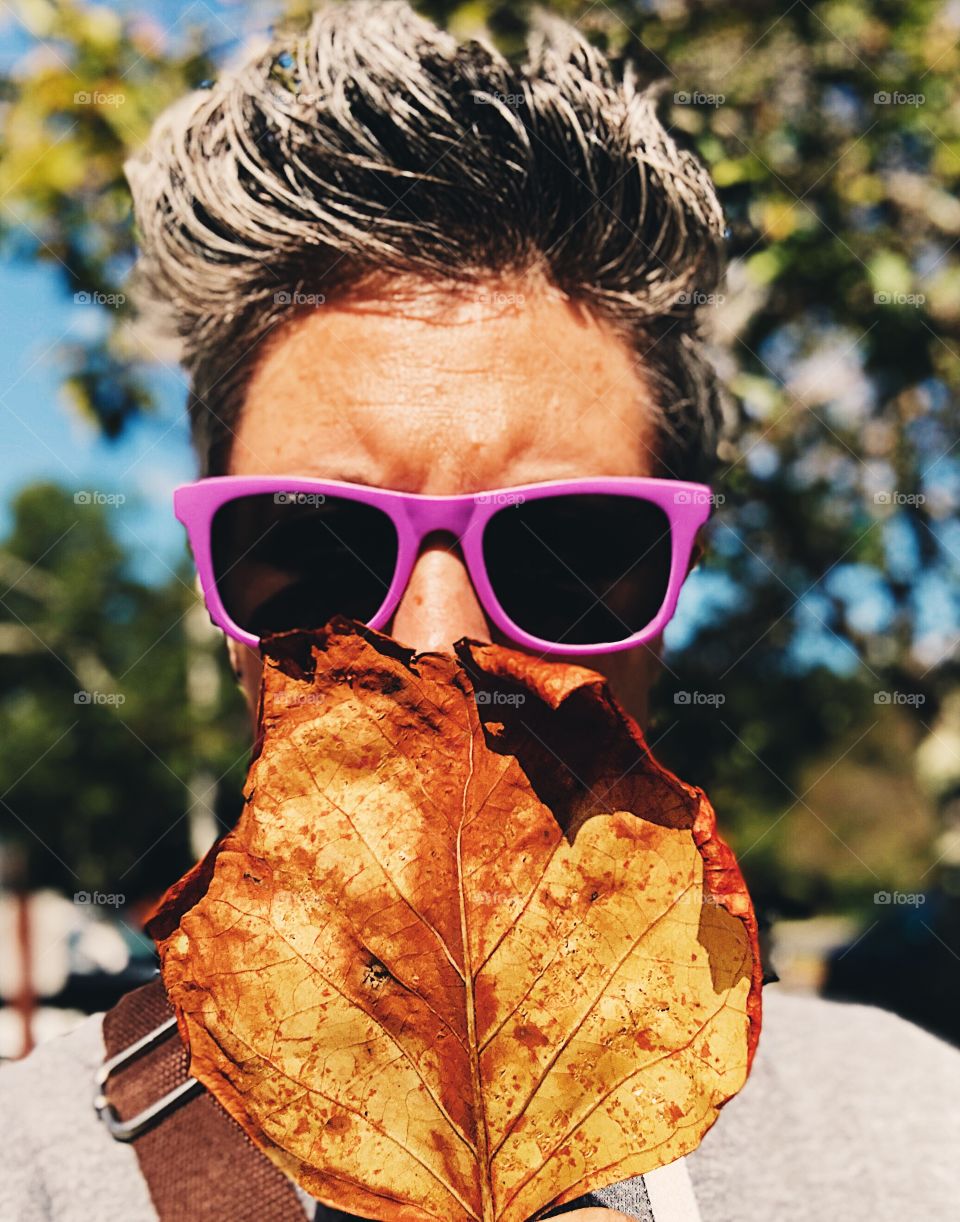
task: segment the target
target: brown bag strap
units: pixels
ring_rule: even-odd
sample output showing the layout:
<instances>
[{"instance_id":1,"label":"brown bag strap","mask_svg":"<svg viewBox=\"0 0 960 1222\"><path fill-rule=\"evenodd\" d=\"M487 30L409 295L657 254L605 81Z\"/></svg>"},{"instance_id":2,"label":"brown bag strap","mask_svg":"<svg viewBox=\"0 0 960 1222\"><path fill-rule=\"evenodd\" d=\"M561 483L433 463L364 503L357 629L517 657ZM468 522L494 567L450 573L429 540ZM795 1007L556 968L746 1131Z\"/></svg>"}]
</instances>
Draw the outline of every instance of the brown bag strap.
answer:
<instances>
[{"instance_id":1,"label":"brown bag strap","mask_svg":"<svg viewBox=\"0 0 960 1222\"><path fill-rule=\"evenodd\" d=\"M190 1086L187 1054L172 1020L174 1012L159 977L127 994L103 1018L103 1036L107 1054L98 1109L113 1132L133 1145L160 1222L187 1219L197 1222L304 1222L306 1212L291 1182L257 1147L210 1093L196 1084ZM112 1068L109 1061L128 1052L165 1024L169 1024L139 1051ZM151 1119L152 1106L174 1090L182 1093ZM146 1113L143 1126L128 1137L127 1124Z\"/></svg>"}]
</instances>

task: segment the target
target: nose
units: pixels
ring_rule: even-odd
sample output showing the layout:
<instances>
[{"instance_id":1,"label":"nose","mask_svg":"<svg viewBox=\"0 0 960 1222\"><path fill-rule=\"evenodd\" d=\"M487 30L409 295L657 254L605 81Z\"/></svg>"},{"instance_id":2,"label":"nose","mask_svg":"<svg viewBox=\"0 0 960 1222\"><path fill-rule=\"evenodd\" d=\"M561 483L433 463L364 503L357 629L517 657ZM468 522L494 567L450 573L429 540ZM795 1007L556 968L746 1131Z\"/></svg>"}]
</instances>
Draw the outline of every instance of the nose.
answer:
<instances>
[{"instance_id":1,"label":"nose","mask_svg":"<svg viewBox=\"0 0 960 1222\"><path fill-rule=\"evenodd\" d=\"M490 629L453 536L437 535L426 537L414 567L410 579L391 620L384 630L402 644L420 651L449 651L453 642L464 636L485 641L491 640Z\"/></svg>"}]
</instances>

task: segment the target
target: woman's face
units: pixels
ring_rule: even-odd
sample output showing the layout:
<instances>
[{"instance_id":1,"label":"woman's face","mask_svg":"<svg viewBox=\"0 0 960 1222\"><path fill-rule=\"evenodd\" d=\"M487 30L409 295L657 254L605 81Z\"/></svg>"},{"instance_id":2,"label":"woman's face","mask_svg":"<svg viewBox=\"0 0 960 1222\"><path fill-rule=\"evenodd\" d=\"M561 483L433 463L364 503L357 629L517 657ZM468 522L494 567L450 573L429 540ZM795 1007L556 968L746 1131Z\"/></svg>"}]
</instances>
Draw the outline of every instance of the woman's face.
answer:
<instances>
[{"instance_id":1,"label":"woman's face","mask_svg":"<svg viewBox=\"0 0 960 1222\"><path fill-rule=\"evenodd\" d=\"M393 290L321 306L284 324L269 340L253 374L232 447L229 475L291 475L346 480L414 493L461 494L554 478L655 475L655 432L651 396L634 355L610 329L540 280L516 279L454 294L411 288L401 297ZM447 651L462 636L514 645L489 625L452 536L427 536L405 592L385 631L409 648ZM609 676L620 702L644 724L648 689L656 672L656 649L645 647L577 660ZM258 653L231 641L231 655L252 709L256 709L260 664Z\"/></svg>"}]
</instances>

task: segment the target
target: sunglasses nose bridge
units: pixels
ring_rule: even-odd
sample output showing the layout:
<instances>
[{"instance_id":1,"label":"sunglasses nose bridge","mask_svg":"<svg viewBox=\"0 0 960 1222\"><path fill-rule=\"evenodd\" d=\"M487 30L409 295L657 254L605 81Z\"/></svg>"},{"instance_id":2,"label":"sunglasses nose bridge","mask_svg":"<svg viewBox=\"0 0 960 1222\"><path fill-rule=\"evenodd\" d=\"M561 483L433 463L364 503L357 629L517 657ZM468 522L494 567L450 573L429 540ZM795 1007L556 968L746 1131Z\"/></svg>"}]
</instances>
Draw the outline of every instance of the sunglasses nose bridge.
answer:
<instances>
[{"instance_id":1,"label":"sunglasses nose bridge","mask_svg":"<svg viewBox=\"0 0 960 1222\"><path fill-rule=\"evenodd\" d=\"M466 530L474 511L474 499L470 497L426 497L408 502L407 509L408 519L418 539L422 541L423 537L432 532L439 531L450 532L459 540Z\"/></svg>"}]
</instances>

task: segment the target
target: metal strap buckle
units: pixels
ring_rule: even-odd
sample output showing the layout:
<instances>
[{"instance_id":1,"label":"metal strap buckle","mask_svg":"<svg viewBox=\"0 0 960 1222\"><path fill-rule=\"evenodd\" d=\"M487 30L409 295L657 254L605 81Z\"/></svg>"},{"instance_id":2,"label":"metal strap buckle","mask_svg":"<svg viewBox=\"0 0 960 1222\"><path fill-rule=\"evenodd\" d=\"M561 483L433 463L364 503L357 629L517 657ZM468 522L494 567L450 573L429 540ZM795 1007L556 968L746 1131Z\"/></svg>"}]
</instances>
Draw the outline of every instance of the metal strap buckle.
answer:
<instances>
[{"instance_id":1,"label":"metal strap buckle","mask_svg":"<svg viewBox=\"0 0 960 1222\"><path fill-rule=\"evenodd\" d=\"M95 1080L97 1088L94 1106L100 1120L104 1123L115 1140L130 1142L178 1102L199 1088L201 1084L193 1077L189 1077L182 1083L127 1121L123 1121L106 1097L105 1090L106 1083L111 1073L135 1058L176 1027L176 1017L172 1016L119 1053L105 1061L97 1072Z\"/></svg>"}]
</instances>

